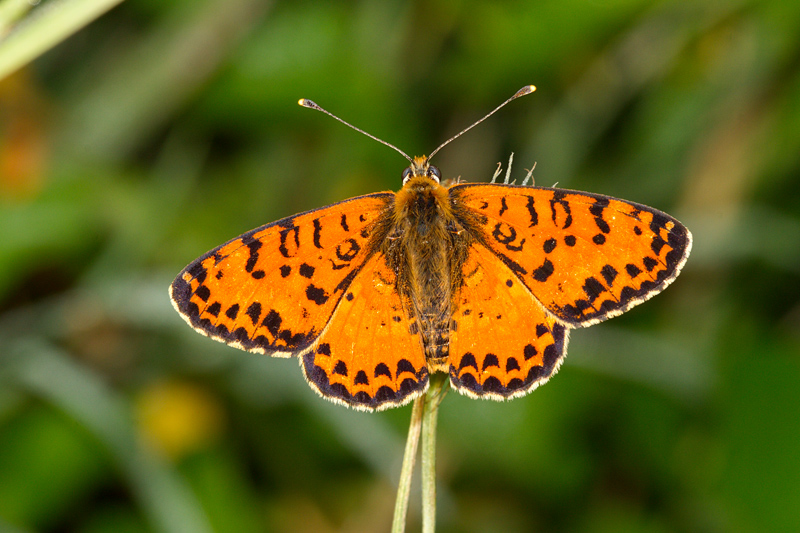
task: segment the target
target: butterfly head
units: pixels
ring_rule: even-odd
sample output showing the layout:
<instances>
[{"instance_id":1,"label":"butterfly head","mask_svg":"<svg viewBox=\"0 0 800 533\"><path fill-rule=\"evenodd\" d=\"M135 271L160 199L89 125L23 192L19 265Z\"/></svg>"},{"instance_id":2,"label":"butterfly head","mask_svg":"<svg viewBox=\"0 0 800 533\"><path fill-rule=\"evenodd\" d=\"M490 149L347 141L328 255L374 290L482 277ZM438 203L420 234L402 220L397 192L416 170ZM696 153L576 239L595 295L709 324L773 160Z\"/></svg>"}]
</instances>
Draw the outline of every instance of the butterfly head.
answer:
<instances>
[{"instance_id":1,"label":"butterfly head","mask_svg":"<svg viewBox=\"0 0 800 533\"><path fill-rule=\"evenodd\" d=\"M425 177L432 180L438 184L441 180L441 173L437 167L429 163L429 158L426 156L417 156L411 161L411 165L404 170L402 176L404 185L411 179L417 177Z\"/></svg>"}]
</instances>

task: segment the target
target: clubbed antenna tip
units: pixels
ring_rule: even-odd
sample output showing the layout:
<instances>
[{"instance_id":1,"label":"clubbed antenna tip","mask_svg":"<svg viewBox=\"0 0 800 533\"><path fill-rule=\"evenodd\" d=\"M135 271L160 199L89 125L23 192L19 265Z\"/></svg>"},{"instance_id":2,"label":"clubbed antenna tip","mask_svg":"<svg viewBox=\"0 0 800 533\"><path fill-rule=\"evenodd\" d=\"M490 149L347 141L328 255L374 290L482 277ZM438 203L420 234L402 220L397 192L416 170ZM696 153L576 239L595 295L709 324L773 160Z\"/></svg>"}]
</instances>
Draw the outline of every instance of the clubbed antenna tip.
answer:
<instances>
[{"instance_id":1,"label":"clubbed antenna tip","mask_svg":"<svg viewBox=\"0 0 800 533\"><path fill-rule=\"evenodd\" d=\"M442 148L454 140L470 130L491 116L512 101L518 98L529 94L535 91L536 87L533 85L527 85L519 90L513 95L486 115L449 139L444 142L432 152L428 157L429 160Z\"/></svg>"}]
</instances>

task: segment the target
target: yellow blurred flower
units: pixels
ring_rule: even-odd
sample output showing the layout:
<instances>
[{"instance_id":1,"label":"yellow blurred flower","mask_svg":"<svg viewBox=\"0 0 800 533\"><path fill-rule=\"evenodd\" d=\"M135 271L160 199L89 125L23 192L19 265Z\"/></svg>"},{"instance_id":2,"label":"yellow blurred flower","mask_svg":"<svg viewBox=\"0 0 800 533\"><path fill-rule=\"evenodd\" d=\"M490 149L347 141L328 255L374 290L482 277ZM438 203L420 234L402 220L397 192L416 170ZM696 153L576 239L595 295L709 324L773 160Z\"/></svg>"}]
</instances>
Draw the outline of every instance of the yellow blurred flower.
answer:
<instances>
[{"instance_id":1,"label":"yellow blurred flower","mask_svg":"<svg viewBox=\"0 0 800 533\"><path fill-rule=\"evenodd\" d=\"M155 383L144 389L137 400L136 407L140 430L146 441L172 459L179 459L185 455L209 445L215 441L223 430L224 422L224 412L218 401L210 392L198 385L184 382L169 381Z\"/></svg>"}]
</instances>

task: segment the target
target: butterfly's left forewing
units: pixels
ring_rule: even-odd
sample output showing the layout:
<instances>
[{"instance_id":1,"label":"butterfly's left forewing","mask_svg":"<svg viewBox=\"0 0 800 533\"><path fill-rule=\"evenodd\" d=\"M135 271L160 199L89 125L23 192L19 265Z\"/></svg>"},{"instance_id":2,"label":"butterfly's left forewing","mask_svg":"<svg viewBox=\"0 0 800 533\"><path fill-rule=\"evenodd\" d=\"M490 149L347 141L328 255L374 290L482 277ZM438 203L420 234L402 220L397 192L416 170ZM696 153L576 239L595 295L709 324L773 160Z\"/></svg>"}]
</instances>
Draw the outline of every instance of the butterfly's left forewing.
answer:
<instances>
[{"instance_id":1,"label":"butterfly's left forewing","mask_svg":"<svg viewBox=\"0 0 800 533\"><path fill-rule=\"evenodd\" d=\"M215 339L246 350L278 356L296 355L308 349L323 330L349 285L373 252L370 248L372 229L394 197L394 193L375 193L286 218L251 231L209 252L187 266L177 277L170 288L173 305L189 324L198 331Z\"/></svg>"}]
</instances>

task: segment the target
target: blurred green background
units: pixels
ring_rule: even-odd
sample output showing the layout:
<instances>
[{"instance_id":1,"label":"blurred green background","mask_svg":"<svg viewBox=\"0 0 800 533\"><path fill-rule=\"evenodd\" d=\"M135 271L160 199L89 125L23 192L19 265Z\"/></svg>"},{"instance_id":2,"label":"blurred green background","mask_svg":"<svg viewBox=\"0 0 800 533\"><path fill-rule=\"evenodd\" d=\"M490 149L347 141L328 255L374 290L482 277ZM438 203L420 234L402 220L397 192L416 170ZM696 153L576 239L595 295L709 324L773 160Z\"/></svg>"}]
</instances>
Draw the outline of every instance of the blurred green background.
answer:
<instances>
[{"instance_id":1,"label":"blurred green background","mask_svg":"<svg viewBox=\"0 0 800 533\"><path fill-rule=\"evenodd\" d=\"M651 205L680 218L694 233L694 250L682 275L665 293L613 321L573 333L567 362L551 382L527 397L502 404L449 394L439 411L439 532L703 532L800 531L800 2L786 1L557 0L536 2L459 0L330 2L247 0L128 0L0 83L0 530L56 532L383 532L389 528L410 406L376 414L358 413L322 400L306 385L296 362L243 353L195 334L171 308L166 289L181 268L205 251L255 226L355 195L398 188L405 163L396 153L295 102L304 96L412 154L425 153L528 83L539 88L442 151L435 161L445 176L488 182L498 163L515 152L515 178L536 163L536 184L588 190ZM408 531L419 529L419 488L415 480Z\"/></svg>"}]
</instances>

